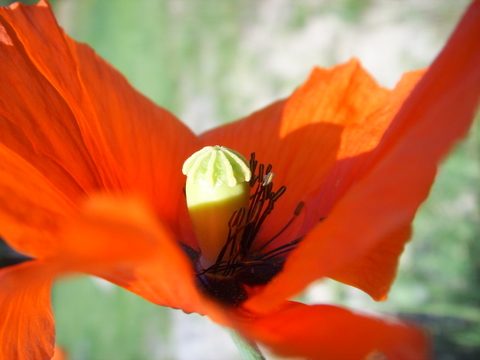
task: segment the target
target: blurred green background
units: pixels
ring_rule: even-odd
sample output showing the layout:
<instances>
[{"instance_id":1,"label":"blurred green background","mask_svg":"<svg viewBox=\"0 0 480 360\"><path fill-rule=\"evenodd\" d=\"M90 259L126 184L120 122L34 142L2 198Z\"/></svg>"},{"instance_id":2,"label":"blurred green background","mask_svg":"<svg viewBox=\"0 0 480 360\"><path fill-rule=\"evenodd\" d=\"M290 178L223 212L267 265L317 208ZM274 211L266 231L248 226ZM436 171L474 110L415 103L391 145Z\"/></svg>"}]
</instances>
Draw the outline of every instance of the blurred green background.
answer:
<instances>
[{"instance_id":1,"label":"blurred green background","mask_svg":"<svg viewBox=\"0 0 480 360\"><path fill-rule=\"evenodd\" d=\"M60 24L73 38L89 44L123 73L134 86L157 103L173 112L197 132L245 116L279 98L287 96L305 79L314 65L330 66L356 55L382 85L392 87L403 72L427 66L439 51L469 1L433 0L317 0L57 0L51 2ZM398 278L386 303L375 303L361 292L330 281L312 285L303 296L304 301L338 303L361 309L370 309L399 314L427 326L434 336L435 359L480 359L480 129L478 120L469 136L452 154L442 167L429 199L423 206L415 221L415 234L402 259ZM70 359L112 360L173 359L197 360L238 359L237 351L226 333L202 317L156 306L108 283L87 277L61 280L54 288L53 295L59 344L66 349ZM11 2L0 0L2 6Z\"/></svg>"}]
</instances>

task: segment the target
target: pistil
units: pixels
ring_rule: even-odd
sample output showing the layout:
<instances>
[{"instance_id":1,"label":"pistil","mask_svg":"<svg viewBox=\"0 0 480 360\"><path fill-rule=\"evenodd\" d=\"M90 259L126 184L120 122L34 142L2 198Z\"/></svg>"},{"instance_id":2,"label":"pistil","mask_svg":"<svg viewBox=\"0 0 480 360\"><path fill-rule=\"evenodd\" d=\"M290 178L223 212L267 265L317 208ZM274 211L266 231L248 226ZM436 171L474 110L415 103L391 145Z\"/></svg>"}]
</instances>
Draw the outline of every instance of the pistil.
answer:
<instances>
[{"instance_id":1,"label":"pistil","mask_svg":"<svg viewBox=\"0 0 480 360\"><path fill-rule=\"evenodd\" d=\"M249 181L251 177L249 163L240 153L222 146L208 146L195 153L185 161L182 171L187 176L186 191L187 205L194 230L201 252L200 262L203 267L208 267L215 264L219 254L224 246L230 230L229 223L234 212L244 212L248 208L250 193ZM239 229L244 224L236 224ZM244 216L242 222L246 221Z\"/></svg>"}]
</instances>

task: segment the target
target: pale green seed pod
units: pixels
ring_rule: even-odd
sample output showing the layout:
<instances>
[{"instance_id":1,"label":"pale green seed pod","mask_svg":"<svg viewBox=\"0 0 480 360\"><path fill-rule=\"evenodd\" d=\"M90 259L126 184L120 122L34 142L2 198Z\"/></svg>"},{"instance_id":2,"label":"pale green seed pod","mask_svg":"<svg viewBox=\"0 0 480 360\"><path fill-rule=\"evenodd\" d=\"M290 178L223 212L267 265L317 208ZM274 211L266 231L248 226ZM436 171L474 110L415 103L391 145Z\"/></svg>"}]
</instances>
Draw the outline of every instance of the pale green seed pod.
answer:
<instances>
[{"instance_id":1,"label":"pale green seed pod","mask_svg":"<svg viewBox=\"0 0 480 360\"><path fill-rule=\"evenodd\" d=\"M197 240L202 253L201 262L203 266L208 267L216 262L218 255L225 244L228 237L229 229L228 223L235 211L239 211L242 207L248 209L250 189L249 184L251 173L248 160L236 151L220 146L208 146L195 153L185 161L182 171L187 177L186 190L187 205Z\"/></svg>"}]
</instances>

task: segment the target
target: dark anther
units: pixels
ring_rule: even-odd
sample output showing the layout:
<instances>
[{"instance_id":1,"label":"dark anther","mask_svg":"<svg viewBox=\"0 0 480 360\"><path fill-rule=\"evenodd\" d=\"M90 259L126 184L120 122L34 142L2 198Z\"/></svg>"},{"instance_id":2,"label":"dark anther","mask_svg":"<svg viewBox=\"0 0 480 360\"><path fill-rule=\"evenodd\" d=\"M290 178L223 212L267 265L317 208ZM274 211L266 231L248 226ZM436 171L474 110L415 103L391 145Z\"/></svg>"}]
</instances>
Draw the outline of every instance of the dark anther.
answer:
<instances>
[{"instance_id":1,"label":"dark anther","mask_svg":"<svg viewBox=\"0 0 480 360\"><path fill-rule=\"evenodd\" d=\"M274 194L271 199L273 201L271 202L276 202L285 192L287 187L283 186L275 193Z\"/></svg>"},{"instance_id":2,"label":"dark anther","mask_svg":"<svg viewBox=\"0 0 480 360\"><path fill-rule=\"evenodd\" d=\"M259 167L258 177L261 179L264 179L264 164L260 164Z\"/></svg>"},{"instance_id":3,"label":"dark anther","mask_svg":"<svg viewBox=\"0 0 480 360\"><path fill-rule=\"evenodd\" d=\"M294 212L294 215L297 216L301 213L300 212L302 209L304 205L304 202L303 201L299 203L296 208Z\"/></svg>"}]
</instances>

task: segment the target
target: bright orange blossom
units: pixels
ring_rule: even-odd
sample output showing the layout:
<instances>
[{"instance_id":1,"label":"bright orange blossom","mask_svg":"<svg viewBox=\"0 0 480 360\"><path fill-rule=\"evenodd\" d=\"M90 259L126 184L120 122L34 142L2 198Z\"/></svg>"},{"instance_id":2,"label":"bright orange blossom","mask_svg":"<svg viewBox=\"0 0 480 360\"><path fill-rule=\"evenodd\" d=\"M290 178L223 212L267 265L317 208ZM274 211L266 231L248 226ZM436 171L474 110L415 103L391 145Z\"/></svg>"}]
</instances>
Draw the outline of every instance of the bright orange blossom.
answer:
<instances>
[{"instance_id":1,"label":"bright orange blossom","mask_svg":"<svg viewBox=\"0 0 480 360\"><path fill-rule=\"evenodd\" d=\"M16 4L0 10L0 234L15 249L31 256L35 260L0 270L0 357L7 359L49 359L54 349L54 323L50 302L50 288L54 277L67 272L82 272L103 277L155 303L207 315L219 323L236 328L248 338L265 344L279 354L301 356L311 359L361 359L374 350L386 354L389 359L426 359L429 351L420 330L326 305L307 305L285 301L314 280L327 276L364 290L377 300L384 299L394 278L399 255L410 234L410 224L420 203L427 197L438 164L454 142L466 133L478 104L480 89L480 0L473 2L447 45L423 77L421 72L407 73L393 91L379 87L355 60L329 69L316 68L306 82L289 97L239 121L196 136L176 118L132 89L126 80L85 45L71 40L58 26L46 1L31 7ZM177 243L182 242L196 249L182 191L185 179L181 173L182 162L201 146L221 144L247 155L254 151L260 161L274 165L275 183L289 188L263 228L261 236L268 238L287 222L298 201L305 201L305 208L286 234L275 241L276 246L306 234L286 263L283 271L266 286L252 290L250 298L239 307L223 306L197 290L191 264Z\"/></svg>"}]
</instances>

